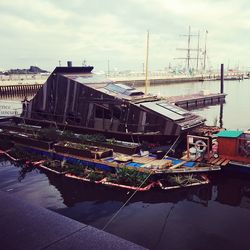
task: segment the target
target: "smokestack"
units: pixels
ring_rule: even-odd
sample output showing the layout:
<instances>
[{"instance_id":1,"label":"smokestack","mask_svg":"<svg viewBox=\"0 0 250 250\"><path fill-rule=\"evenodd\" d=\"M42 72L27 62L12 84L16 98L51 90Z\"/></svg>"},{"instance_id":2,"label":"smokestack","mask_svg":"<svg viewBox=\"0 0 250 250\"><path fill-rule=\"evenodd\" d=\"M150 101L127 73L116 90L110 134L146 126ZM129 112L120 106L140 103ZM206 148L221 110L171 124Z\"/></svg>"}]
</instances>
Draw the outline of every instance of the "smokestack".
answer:
<instances>
[{"instance_id":1,"label":"smokestack","mask_svg":"<svg viewBox=\"0 0 250 250\"><path fill-rule=\"evenodd\" d=\"M67 61L67 67L72 67L72 61Z\"/></svg>"}]
</instances>

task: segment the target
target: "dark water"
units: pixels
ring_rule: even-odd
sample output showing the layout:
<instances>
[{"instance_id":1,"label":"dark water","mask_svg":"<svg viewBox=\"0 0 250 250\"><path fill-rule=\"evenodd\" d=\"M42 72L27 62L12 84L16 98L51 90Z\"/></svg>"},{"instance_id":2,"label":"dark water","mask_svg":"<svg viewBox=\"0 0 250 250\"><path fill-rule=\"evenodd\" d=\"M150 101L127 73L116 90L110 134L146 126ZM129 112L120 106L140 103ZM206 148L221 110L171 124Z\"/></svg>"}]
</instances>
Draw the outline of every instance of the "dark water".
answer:
<instances>
[{"instance_id":1,"label":"dark water","mask_svg":"<svg viewBox=\"0 0 250 250\"><path fill-rule=\"evenodd\" d=\"M106 230L123 238L152 249L250 249L249 235L250 231L250 174L246 176L221 172L210 176L211 184L206 186L172 191L153 191L142 193L137 193L119 214ZM46 173L36 169L26 173L21 171L21 167L17 167L8 162L1 162L0 167L0 189L13 194L33 204L47 208L74 219L93 226L102 229L115 212L121 207L132 193L91 184L87 184ZM249 106L250 80L225 82L225 91L228 95L223 106L223 126L232 129L250 129L250 111ZM220 82L205 82L203 83L188 83L151 87L150 92L165 95L178 95L196 93L203 89L212 92L219 92ZM209 125L219 124L220 106L210 106L194 111L207 118Z\"/></svg>"},{"instance_id":2,"label":"dark water","mask_svg":"<svg viewBox=\"0 0 250 250\"><path fill-rule=\"evenodd\" d=\"M218 173L211 176L211 184L195 188L170 191L151 191L143 193L137 193L131 201L124 208L106 230L123 238L152 249L250 249L249 233L250 229L250 176L246 176L224 173ZM0 189L13 194L33 204L47 208L74 219L101 229L116 211L120 208L131 193L87 183L71 180L35 169L27 173L21 172L22 168L14 166L9 161L0 162Z\"/></svg>"}]
</instances>

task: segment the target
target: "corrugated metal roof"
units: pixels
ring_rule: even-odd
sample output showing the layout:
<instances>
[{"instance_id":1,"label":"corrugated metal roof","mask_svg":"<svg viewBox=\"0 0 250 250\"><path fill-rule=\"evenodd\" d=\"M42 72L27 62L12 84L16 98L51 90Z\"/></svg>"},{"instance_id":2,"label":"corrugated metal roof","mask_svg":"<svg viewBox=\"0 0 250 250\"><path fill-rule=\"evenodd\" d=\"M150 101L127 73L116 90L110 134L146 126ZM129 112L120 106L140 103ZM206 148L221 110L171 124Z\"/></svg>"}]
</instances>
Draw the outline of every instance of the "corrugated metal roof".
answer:
<instances>
[{"instance_id":1,"label":"corrugated metal roof","mask_svg":"<svg viewBox=\"0 0 250 250\"><path fill-rule=\"evenodd\" d=\"M104 87L106 90L116 93L129 96L139 96L144 95L144 93L136 89L123 84L118 84L110 83Z\"/></svg>"},{"instance_id":2,"label":"corrugated metal roof","mask_svg":"<svg viewBox=\"0 0 250 250\"><path fill-rule=\"evenodd\" d=\"M221 137L234 138L238 138L242 133L243 135L243 131L235 130L223 130L225 131L221 131L215 135L219 136L217 137Z\"/></svg>"},{"instance_id":3,"label":"corrugated metal roof","mask_svg":"<svg viewBox=\"0 0 250 250\"><path fill-rule=\"evenodd\" d=\"M158 102L148 102L140 104L141 106L159 114L174 121L178 121L179 120L186 119L183 116L176 113L162 106L160 106Z\"/></svg>"},{"instance_id":4,"label":"corrugated metal roof","mask_svg":"<svg viewBox=\"0 0 250 250\"><path fill-rule=\"evenodd\" d=\"M158 105L163 107L167 109L180 115L184 115L189 113L188 111L181 108L177 106L166 102L161 102L163 103L158 103Z\"/></svg>"}]
</instances>

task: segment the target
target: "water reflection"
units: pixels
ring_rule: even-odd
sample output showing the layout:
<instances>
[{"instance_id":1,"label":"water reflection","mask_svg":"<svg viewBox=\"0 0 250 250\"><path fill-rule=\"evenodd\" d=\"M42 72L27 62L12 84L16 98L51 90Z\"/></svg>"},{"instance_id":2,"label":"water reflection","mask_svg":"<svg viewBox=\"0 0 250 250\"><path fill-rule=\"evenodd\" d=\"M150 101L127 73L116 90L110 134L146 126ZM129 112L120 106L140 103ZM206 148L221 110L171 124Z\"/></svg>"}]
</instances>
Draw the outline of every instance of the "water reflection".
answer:
<instances>
[{"instance_id":1,"label":"water reflection","mask_svg":"<svg viewBox=\"0 0 250 250\"><path fill-rule=\"evenodd\" d=\"M210 201L214 201L232 206L237 206L250 208L250 202L248 207L247 205L250 200L250 182L249 178L243 175L221 172L210 176L211 183L207 185L183 189L166 191L154 189L148 192L138 192L131 201L131 203L140 202L151 204L160 203L171 203L175 204L185 200L207 207ZM73 207L77 204L83 202L95 202L95 204L100 204L109 201L123 203L132 193L130 191L108 187L91 183L83 183L82 181L74 180L48 172L44 170L40 170L36 173L38 176L42 174L46 176L50 185L54 186L59 192L63 202L68 207ZM36 168L16 163L11 163L5 160L1 160L0 167L3 168L7 166L11 166L15 168L17 172L17 180L20 182L26 178L27 178L26 183L30 182L27 174L35 170ZM39 189L35 191L39 193Z\"/></svg>"},{"instance_id":2,"label":"water reflection","mask_svg":"<svg viewBox=\"0 0 250 250\"><path fill-rule=\"evenodd\" d=\"M21 165L18 163L16 164L15 165L15 166L20 168L18 177L18 181L21 182L26 176L26 175L36 169L34 167Z\"/></svg>"},{"instance_id":3,"label":"water reflection","mask_svg":"<svg viewBox=\"0 0 250 250\"><path fill-rule=\"evenodd\" d=\"M217 189L217 194L216 201L220 203L221 204L226 204L232 206L245 208L250 209L250 182L248 176L240 175L234 175L230 174L225 178L221 178L218 180L216 185Z\"/></svg>"},{"instance_id":4,"label":"water reflection","mask_svg":"<svg viewBox=\"0 0 250 250\"><path fill-rule=\"evenodd\" d=\"M183 246L189 243L189 249L214 249L217 243L224 242L229 250L231 245L228 241L228 229L237 226L241 234L229 239L236 245L246 247L247 242L241 241L241 237L249 234L250 212L250 181L248 177L221 172L210 175L211 184L207 185L184 189L170 191L154 190L147 192L137 193L106 230L110 232L151 249L166 249L166 245L171 249L188 249ZM51 209L66 216L101 229L124 203L131 196L130 192L79 181L73 180L44 171L31 168L16 166L7 161L3 161L0 165L0 189L9 190L13 189L16 195L32 204L37 204ZM18 182L18 186L13 179L14 177Z\"/></svg>"},{"instance_id":5,"label":"water reflection","mask_svg":"<svg viewBox=\"0 0 250 250\"><path fill-rule=\"evenodd\" d=\"M223 128L223 103L221 103L220 106L220 110L219 123L220 128Z\"/></svg>"}]
</instances>

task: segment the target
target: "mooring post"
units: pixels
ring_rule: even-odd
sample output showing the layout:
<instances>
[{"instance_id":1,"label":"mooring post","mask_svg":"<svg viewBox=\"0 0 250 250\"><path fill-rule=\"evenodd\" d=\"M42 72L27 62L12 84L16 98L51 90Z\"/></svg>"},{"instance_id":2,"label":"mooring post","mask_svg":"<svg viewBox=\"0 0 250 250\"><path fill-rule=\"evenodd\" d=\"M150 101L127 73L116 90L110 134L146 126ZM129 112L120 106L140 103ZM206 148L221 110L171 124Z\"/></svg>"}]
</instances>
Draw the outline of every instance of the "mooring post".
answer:
<instances>
[{"instance_id":1,"label":"mooring post","mask_svg":"<svg viewBox=\"0 0 250 250\"><path fill-rule=\"evenodd\" d=\"M223 94L224 92L224 64L221 64L221 82L220 93Z\"/></svg>"}]
</instances>

